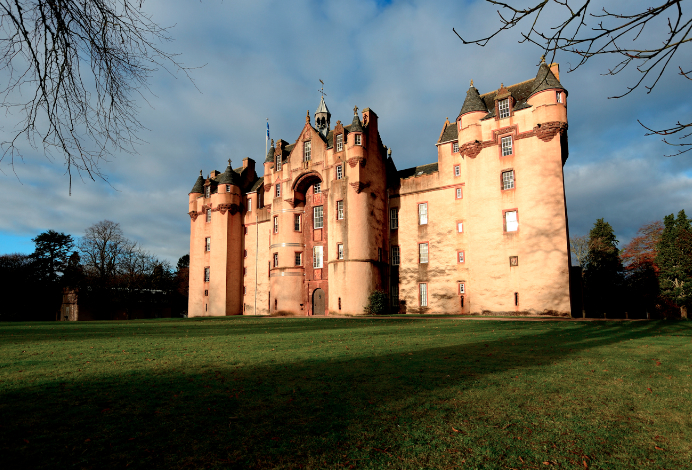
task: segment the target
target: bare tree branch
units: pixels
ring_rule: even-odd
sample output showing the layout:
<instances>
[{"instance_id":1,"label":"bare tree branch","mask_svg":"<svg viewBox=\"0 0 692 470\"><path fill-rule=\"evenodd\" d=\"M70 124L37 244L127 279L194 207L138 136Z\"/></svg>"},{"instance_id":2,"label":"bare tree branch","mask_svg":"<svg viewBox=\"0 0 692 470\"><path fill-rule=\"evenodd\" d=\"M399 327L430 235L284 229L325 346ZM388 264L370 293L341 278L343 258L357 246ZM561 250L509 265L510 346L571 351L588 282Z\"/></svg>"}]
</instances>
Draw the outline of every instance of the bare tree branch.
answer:
<instances>
[{"instance_id":1,"label":"bare tree branch","mask_svg":"<svg viewBox=\"0 0 692 470\"><path fill-rule=\"evenodd\" d=\"M8 159L12 166L23 155L20 146L25 140L35 149L41 148L51 162L59 155L64 159L65 169L71 184L73 172L82 177L107 179L99 165L118 151L133 153L142 141L137 134L144 127L137 117L138 107L135 98L148 90L148 80L158 69L182 71L189 79L188 70L177 61L177 55L164 51L160 45L171 40L168 34L169 28L159 26L142 9L142 0L0 0L0 69L6 74L5 83L0 86L0 105L6 114L16 119L16 125L8 139L0 143L2 150L0 161Z\"/></svg>"}]
</instances>

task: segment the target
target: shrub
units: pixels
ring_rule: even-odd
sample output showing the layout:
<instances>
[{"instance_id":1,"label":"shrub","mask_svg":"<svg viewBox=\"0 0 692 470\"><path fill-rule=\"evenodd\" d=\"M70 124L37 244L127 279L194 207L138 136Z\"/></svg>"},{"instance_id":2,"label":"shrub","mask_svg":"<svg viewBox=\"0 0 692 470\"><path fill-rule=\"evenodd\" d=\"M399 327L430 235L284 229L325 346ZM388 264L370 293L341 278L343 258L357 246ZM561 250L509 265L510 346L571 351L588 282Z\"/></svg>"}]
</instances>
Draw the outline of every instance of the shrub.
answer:
<instances>
[{"instance_id":1,"label":"shrub","mask_svg":"<svg viewBox=\"0 0 692 470\"><path fill-rule=\"evenodd\" d=\"M387 314L388 300L387 294L381 290L376 290L371 292L368 298L368 303L365 308L365 314L378 315Z\"/></svg>"}]
</instances>

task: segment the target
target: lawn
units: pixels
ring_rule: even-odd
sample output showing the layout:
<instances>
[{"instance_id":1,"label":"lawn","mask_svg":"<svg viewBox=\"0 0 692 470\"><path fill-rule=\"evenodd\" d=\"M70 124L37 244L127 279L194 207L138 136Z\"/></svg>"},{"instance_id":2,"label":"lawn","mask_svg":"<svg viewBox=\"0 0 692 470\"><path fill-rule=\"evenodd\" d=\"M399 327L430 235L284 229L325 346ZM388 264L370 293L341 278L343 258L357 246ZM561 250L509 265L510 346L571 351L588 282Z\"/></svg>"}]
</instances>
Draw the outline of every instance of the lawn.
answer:
<instances>
[{"instance_id":1,"label":"lawn","mask_svg":"<svg viewBox=\"0 0 692 470\"><path fill-rule=\"evenodd\" d=\"M508 468L671 469L692 468L692 322L514 322L406 317L379 319L240 318L61 323L0 323L0 466L5 469L52 468L104 469L109 468L361 468Z\"/></svg>"}]
</instances>

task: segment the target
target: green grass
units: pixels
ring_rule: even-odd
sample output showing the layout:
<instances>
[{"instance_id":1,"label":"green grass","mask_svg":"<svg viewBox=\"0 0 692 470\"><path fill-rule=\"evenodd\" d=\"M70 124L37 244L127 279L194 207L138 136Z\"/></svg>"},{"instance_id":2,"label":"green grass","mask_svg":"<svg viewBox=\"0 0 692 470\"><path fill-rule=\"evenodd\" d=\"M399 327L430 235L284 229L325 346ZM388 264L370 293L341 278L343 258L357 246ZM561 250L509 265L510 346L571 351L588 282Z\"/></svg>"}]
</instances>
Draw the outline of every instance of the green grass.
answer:
<instances>
[{"instance_id":1,"label":"green grass","mask_svg":"<svg viewBox=\"0 0 692 470\"><path fill-rule=\"evenodd\" d=\"M9 468L359 468L518 468L649 468L672 469L692 468L692 324L685 322L536 322L468 321L448 318L330 319L225 318L112 322L0 324L0 467Z\"/></svg>"}]
</instances>

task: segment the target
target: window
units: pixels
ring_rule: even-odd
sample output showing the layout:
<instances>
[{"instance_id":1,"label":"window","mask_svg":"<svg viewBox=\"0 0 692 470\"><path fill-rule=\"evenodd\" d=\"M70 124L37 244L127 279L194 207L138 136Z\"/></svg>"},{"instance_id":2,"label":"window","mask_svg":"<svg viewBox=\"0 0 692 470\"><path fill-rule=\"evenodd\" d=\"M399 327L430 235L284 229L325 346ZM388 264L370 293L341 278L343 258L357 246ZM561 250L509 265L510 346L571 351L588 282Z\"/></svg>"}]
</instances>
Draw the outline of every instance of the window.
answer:
<instances>
[{"instance_id":1,"label":"window","mask_svg":"<svg viewBox=\"0 0 692 470\"><path fill-rule=\"evenodd\" d=\"M212 213L211 209L207 209L206 214L206 222L211 222L211 217Z\"/></svg>"},{"instance_id":2,"label":"window","mask_svg":"<svg viewBox=\"0 0 692 470\"><path fill-rule=\"evenodd\" d=\"M460 284L459 282L459 294L465 294L465 283L461 282Z\"/></svg>"},{"instance_id":3,"label":"window","mask_svg":"<svg viewBox=\"0 0 692 470\"><path fill-rule=\"evenodd\" d=\"M247 209L248 212L251 212L252 210L252 198L248 198Z\"/></svg>"},{"instance_id":4,"label":"window","mask_svg":"<svg viewBox=\"0 0 692 470\"><path fill-rule=\"evenodd\" d=\"M338 309L341 310L341 297L339 297L338 300Z\"/></svg>"},{"instance_id":5,"label":"window","mask_svg":"<svg viewBox=\"0 0 692 470\"><path fill-rule=\"evenodd\" d=\"M336 136L336 151L339 152L343 150L343 134L340 134Z\"/></svg>"},{"instance_id":6,"label":"window","mask_svg":"<svg viewBox=\"0 0 692 470\"><path fill-rule=\"evenodd\" d=\"M458 254L458 263L465 263L465 252L463 251L459 251Z\"/></svg>"},{"instance_id":7,"label":"window","mask_svg":"<svg viewBox=\"0 0 692 470\"><path fill-rule=\"evenodd\" d=\"M427 307L428 303L427 302L427 284L425 283L421 283L423 284L419 284L419 290L420 306L423 307Z\"/></svg>"},{"instance_id":8,"label":"window","mask_svg":"<svg viewBox=\"0 0 692 470\"><path fill-rule=\"evenodd\" d=\"M418 204L418 211L419 225L427 225L428 218L427 215L427 203L422 203Z\"/></svg>"},{"instance_id":9,"label":"window","mask_svg":"<svg viewBox=\"0 0 692 470\"><path fill-rule=\"evenodd\" d=\"M244 250L244 258L247 258L248 254L247 250Z\"/></svg>"},{"instance_id":10,"label":"window","mask_svg":"<svg viewBox=\"0 0 692 470\"><path fill-rule=\"evenodd\" d=\"M210 269L209 267L205 267L204 270L204 282L209 282L210 280Z\"/></svg>"},{"instance_id":11,"label":"window","mask_svg":"<svg viewBox=\"0 0 692 470\"><path fill-rule=\"evenodd\" d=\"M207 290L205 290L204 293L205 296L208 296L209 295L209 291Z\"/></svg>"},{"instance_id":12,"label":"window","mask_svg":"<svg viewBox=\"0 0 692 470\"><path fill-rule=\"evenodd\" d=\"M498 105L499 111L499 118L502 119L510 116L510 111L509 98L506 99L502 100L500 100Z\"/></svg>"},{"instance_id":13,"label":"window","mask_svg":"<svg viewBox=\"0 0 692 470\"><path fill-rule=\"evenodd\" d=\"M515 292L514 294L514 298L515 306L518 306L519 304L519 296L518 292Z\"/></svg>"},{"instance_id":14,"label":"window","mask_svg":"<svg viewBox=\"0 0 692 470\"><path fill-rule=\"evenodd\" d=\"M304 142L304 161L310 161L311 159L311 141L308 141Z\"/></svg>"},{"instance_id":15,"label":"window","mask_svg":"<svg viewBox=\"0 0 692 470\"><path fill-rule=\"evenodd\" d=\"M343 204L343 200L339 201L337 201L337 219L340 220L344 219L344 213Z\"/></svg>"},{"instance_id":16,"label":"window","mask_svg":"<svg viewBox=\"0 0 692 470\"><path fill-rule=\"evenodd\" d=\"M457 231L458 233L462 233L463 231L463 222L457 222Z\"/></svg>"},{"instance_id":17,"label":"window","mask_svg":"<svg viewBox=\"0 0 692 470\"><path fill-rule=\"evenodd\" d=\"M244 228L244 234L247 235L248 233L248 228L246 225Z\"/></svg>"},{"instance_id":18,"label":"window","mask_svg":"<svg viewBox=\"0 0 692 470\"><path fill-rule=\"evenodd\" d=\"M380 248L378 248L378 262L382 262L382 249Z\"/></svg>"},{"instance_id":19,"label":"window","mask_svg":"<svg viewBox=\"0 0 692 470\"><path fill-rule=\"evenodd\" d=\"M514 172L513 170L509 170L507 171L503 171L502 174L502 190L514 189Z\"/></svg>"},{"instance_id":20,"label":"window","mask_svg":"<svg viewBox=\"0 0 692 470\"><path fill-rule=\"evenodd\" d=\"M507 156L512 155L513 151L513 146L512 137L510 136L506 136L501 138L501 148L502 156Z\"/></svg>"},{"instance_id":21,"label":"window","mask_svg":"<svg viewBox=\"0 0 692 470\"><path fill-rule=\"evenodd\" d=\"M246 286L243 286L243 295L246 295L247 293Z\"/></svg>"},{"instance_id":22,"label":"window","mask_svg":"<svg viewBox=\"0 0 692 470\"><path fill-rule=\"evenodd\" d=\"M518 266L518 256L510 256L509 259L510 265L511 267Z\"/></svg>"},{"instance_id":23,"label":"window","mask_svg":"<svg viewBox=\"0 0 692 470\"><path fill-rule=\"evenodd\" d=\"M398 229L398 209L390 209L390 230L394 230Z\"/></svg>"},{"instance_id":24,"label":"window","mask_svg":"<svg viewBox=\"0 0 692 470\"><path fill-rule=\"evenodd\" d=\"M301 215L299 214L294 214L294 231L300 232L301 230Z\"/></svg>"},{"instance_id":25,"label":"window","mask_svg":"<svg viewBox=\"0 0 692 470\"><path fill-rule=\"evenodd\" d=\"M320 194L321 192L321 183L315 183L313 187L313 193L316 194Z\"/></svg>"},{"instance_id":26,"label":"window","mask_svg":"<svg viewBox=\"0 0 692 470\"><path fill-rule=\"evenodd\" d=\"M421 264L428 263L428 243L420 243L419 246L419 263Z\"/></svg>"},{"instance_id":27,"label":"window","mask_svg":"<svg viewBox=\"0 0 692 470\"><path fill-rule=\"evenodd\" d=\"M209 252L210 250L211 242L211 238L209 237L208 236L205 240L205 251Z\"/></svg>"},{"instance_id":28,"label":"window","mask_svg":"<svg viewBox=\"0 0 692 470\"><path fill-rule=\"evenodd\" d=\"M459 151L459 146L458 142L453 142L452 145L452 149L453 153L458 153Z\"/></svg>"},{"instance_id":29,"label":"window","mask_svg":"<svg viewBox=\"0 0 692 470\"><path fill-rule=\"evenodd\" d=\"M361 146L361 136L360 134L356 134L355 137L355 145Z\"/></svg>"},{"instance_id":30,"label":"window","mask_svg":"<svg viewBox=\"0 0 692 470\"><path fill-rule=\"evenodd\" d=\"M278 267L278 253L273 253L273 267Z\"/></svg>"},{"instance_id":31,"label":"window","mask_svg":"<svg viewBox=\"0 0 692 470\"><path fill-rule=\"evenodd\" d=\"M247 267L244 267L243 270L243 275L246 276L247 274Z\"/></svg>"},{"instance_id":32,"label":"window","mask_svg":"<svg viewBox=\"0 0 692 470\"><path fill-rule=\"evenodd\" d=\"M337 244L337 259L344 259L344 255L343 244L339 243L341 244Z\"/></svg>"},{"instance_id":33,"label":"window","mask_svg":"<svg viewBox=\"0 0 692 470\"><path fill-rule=\"evenodd\" d=\"M456 188L456 199L462 199L462 188Z\"/></svg>"},{"instance_id":34,"label":"window","mask_svg":"<svg viewBox=\"0 0 692 470\"><path fill-rule=\"evenodd\" d=\"M563 102L562 97L562 92L558 91L556 93L556 101L557 103L561 103Z\"/></svg>"},{"instance_id":35,"label":"window","mask_svg":"<svg viewBox=\"0 0 692 470\"><path fill-rule=\"evenodd\" d=\"M229 193L231 192L231 185L226 185L226 192Z\"/></svg>"},{"instance_id":36,"label":"window","mask_svg":"<svg viewBox=\"0 0 692 470\"><path fill-rule=\"evenodd\" d=\"M343 178L343 166L341 165L337 165L336 168L336 179L339 180Z\"/></svg>"},{"instance_id":37,"label":"window","mask_svg":"<svg viewBox=\"0 0 692 470\"><path fill-rule=\"evenodd\" d=\"M302 252L295 252L295 266L302 266Z\"/></svg>"},{"instance_id":38,"label":"window","mask_svg":"<svg viewBox=\"0 0 692 470\"><path fill-rule=\"evenodd\" d=\"M275 197L280 197L281 195L281 188L280 184L276 184L275 191Z\"/></svg>"},{"instance_id":39,"label":"window","mask_svg":"<svg viewBox=\"0 0 692 470\"><path fill-rule=\"evenodd\" d=\"M323 228L323 206L317 206L313 208L313 225L314 229L319 229Z\"/></svg>"},{"instance_id":40,"label":"window","mask_svg":"<svg viewBox=\"0 0 692 470\"><path fill-rule=\"evenodd\" d=\"M210 186L206 186L205 189L205 198L209 198L210 196Z\"/></svg>"},{"instance_id":41,"label":"window","mask_svg":"<svg viewBox=\"0 0 692 470\"><path fill-rule=\"evenodd\" d=\"M454 168L454 175L455 177L459 177L460 175L460 165L455 165Z\"/></svg>"},{"instance_id":42,"label":"window","mask_svg":"<svg viewBox=\"0 0 692 470\"><path fill-rule=\"evenodd\" d=\"M278 234L279 230L279 223L278 216L274 216L273 221L274 233L277 234Z\"/></svg>"},{"instance_id":43,"label":"window","mask_svg":"<svg viewBox=\"0 0 692 470\"><path fill-rule=\"evenodd\" d=\"M400 263L400 247L395 245L391 247L391 264L395 266L399 265Z\"/></svg>"},{"instance_id":44,"label":"window","mask_svg":"<svg viewBox=\"0 0 692 470\"><path fill-rule=\"evenodd\" d=\"M505 224L505 232L514 232L518 230L518 222L517 211L516 210L512 211L508 211L504 213Z\"/></svg>"},{"instance_id":45,"label":"window","mask_svg":"<svg viewBox=\"0 0 692 470\"><path fill-rule=\"evenodd\" d=\"M399 305L399 288L398 284L395 284L391 286L391 295L392 307L398 307Z\"/></svg>"},{"instance_id":46,"label":"window","mask_svg":"<svg viewBox=\"0 0 692 470\"><path fill-rule=\"evenodd\" d=\"M314 247L313 248L313 268L322 268L323 266L323 247L321 246L316 246Z\"/></svg>"}]
</instances>

